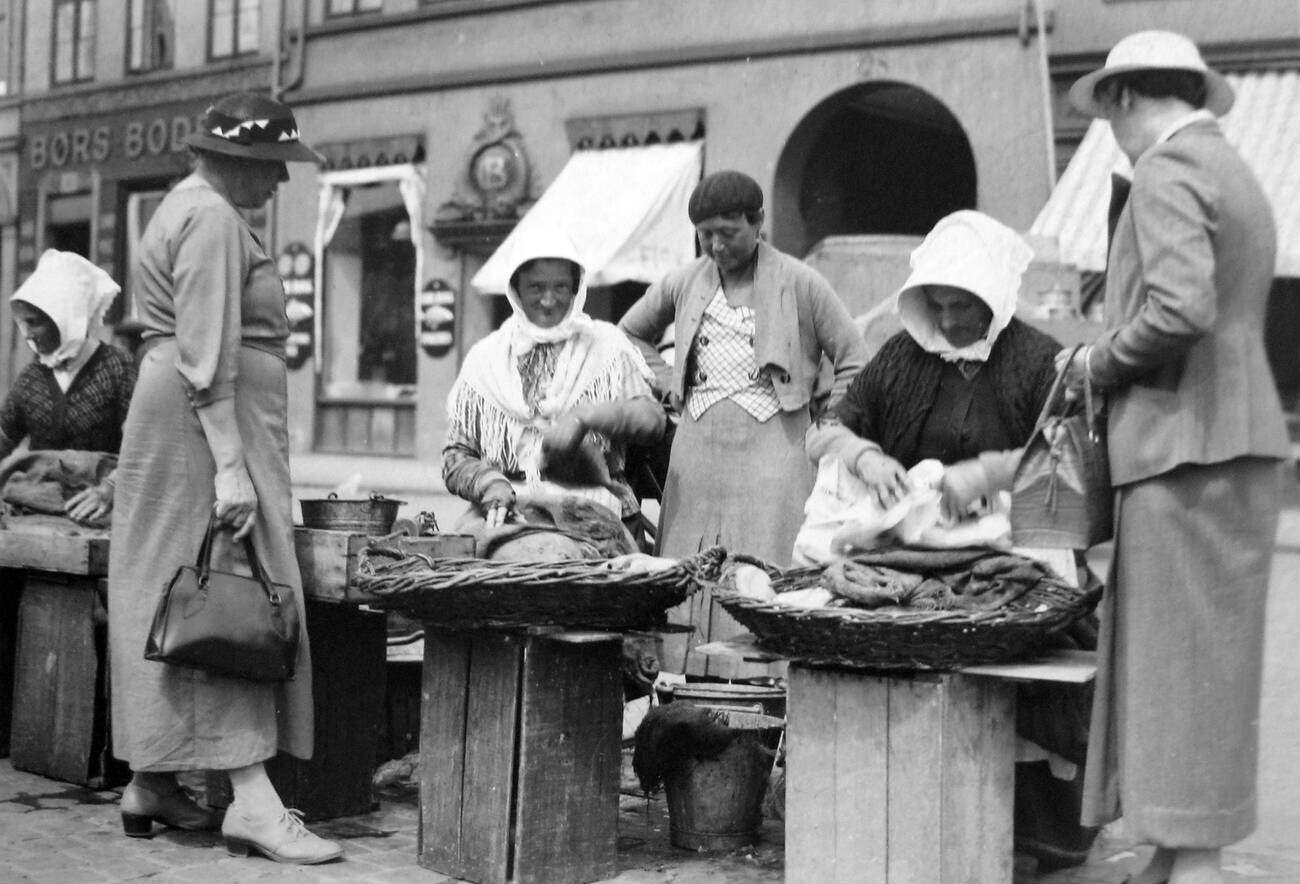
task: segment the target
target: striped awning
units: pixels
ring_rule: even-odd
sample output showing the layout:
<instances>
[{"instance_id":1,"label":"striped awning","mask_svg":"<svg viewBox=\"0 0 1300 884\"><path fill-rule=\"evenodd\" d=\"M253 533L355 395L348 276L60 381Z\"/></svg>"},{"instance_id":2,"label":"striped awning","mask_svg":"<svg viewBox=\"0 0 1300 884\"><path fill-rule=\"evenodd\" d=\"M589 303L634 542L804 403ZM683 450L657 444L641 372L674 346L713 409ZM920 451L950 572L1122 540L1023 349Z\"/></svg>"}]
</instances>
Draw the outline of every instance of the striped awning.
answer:
<instances>
[{"instance_id":1,"label":"striped awning","mask_svg":"<svg viewBox=\"0 0 1300 884\"><path fill-rule=\"evenodd\" d=\"M1226 75L1236 93L1235 107L1220 121L1227 140L1234 145L1259 178L1272 205L1278 229L1277 276L1300 277L1300 70L1250 72ZM1112 171L1130 176L1131 168L1104 121L1094 119L1078 149L1031 228L1030 233L1058 239L1061 260L1085 271L1104 271L1106 263L1106 221Z\"/></svg>"}]
</instances>

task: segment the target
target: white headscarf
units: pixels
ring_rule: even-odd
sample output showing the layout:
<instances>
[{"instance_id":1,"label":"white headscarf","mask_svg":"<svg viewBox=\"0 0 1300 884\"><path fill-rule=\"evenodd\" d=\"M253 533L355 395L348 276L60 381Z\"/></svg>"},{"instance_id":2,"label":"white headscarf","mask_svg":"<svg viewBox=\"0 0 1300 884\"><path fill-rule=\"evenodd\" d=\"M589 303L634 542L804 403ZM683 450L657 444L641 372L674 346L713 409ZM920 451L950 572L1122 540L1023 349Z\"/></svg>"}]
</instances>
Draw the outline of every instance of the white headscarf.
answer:
<instances>
[{"instance_id":1,"label":"white headscarf","mask_svg":"<svg viewBox=\"0 0 1300 884\"><path fill-rule=\"evenodd\" d=\"M895 309L908 333L925 351L937 354L945 361L986 361L998 336L1014 316L1022 276L1033 258L1033 250L1015 231L985 214L971 210L960 210L941 219L911 255L911 275L895 297ZM927 284L952 286L972 293L992 310L992 320L984 337L962 348L954 347L934 322L923 289Z\"/></svg>"},{"instance_id":2,"label":"white headscarf","mask_svg":"<svg viewBox=\"0 0 1300 884\"><path fill-rule=\"evenodd\" d=\"M34 271L11 297L11 302L22 301L35 307L49 316L58 330L60 338L59 346L50 354L39 354L32 342L27 341L42 365L54 369L77 359L102 326L104 314L121 288L105 271L78 254L49 249L42 254Z\"/></svg>"},{"instance_id":3,"label":"white headscarf","mask_svg":"<svg viewBox=\"0 0 1300 884\"><path fill-rule=\"evenodd\" d=\"M585 267L570 239L558 230L547 228L519 240L514 248L513 269L507 289L507 297L514 314L504 322L499 331L504 332L509 339L511 355L517 357L529 351L536 344L562 341L591 328L592 320L584 311L587 288ZM579 278L578 287L565 317L553 327L543 328L532 323L526 315L514 283L515 276L525 263L545 258L562 259L577 265Z\"/></svg>"}]
</instances>

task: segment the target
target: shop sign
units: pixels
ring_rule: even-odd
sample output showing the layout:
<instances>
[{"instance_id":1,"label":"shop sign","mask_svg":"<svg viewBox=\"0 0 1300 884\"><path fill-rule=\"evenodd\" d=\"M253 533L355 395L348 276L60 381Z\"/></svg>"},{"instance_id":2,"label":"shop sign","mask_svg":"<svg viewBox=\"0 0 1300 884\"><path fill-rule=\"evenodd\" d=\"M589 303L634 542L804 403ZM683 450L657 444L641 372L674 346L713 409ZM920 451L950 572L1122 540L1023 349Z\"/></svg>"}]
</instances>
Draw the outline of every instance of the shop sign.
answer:
<instances>
[{"instance_id":1,"label":"shop sign","mask_svg":"<svg viewBox=\"0 0 1300 884\"><path fill-rule=\"evenodd\" d=\"M296 369L304 365L312 353L313 343L315 308L314 257L310 248L300 242L291 242L283 248L277 261L277 270L282 280L286 299L285 309L289 325L289 334L286 343L286 362L289 368Z\"/></svg>"},{"instance_id":2,"label":"shop sign","mask_svg":"<svg viewBox=\"0 0 1300 884\"><path fill-rule=\"evenodd\" d=\"M444 279L434 279L427 282L421 291L419 300L420 322L419 339L422 350L431 357L441 357L449 352L454 343L456 293Z\"/></svg>"},{"instance_id":3,"label":"shop sign","mask_svg":"<svg viewBox=\"0 0 1300 884\"><path fill-rule=\"evenodd\" d=\"M33 172L127 163L179 154L186 150L185 139L198 127L202 112L189 103L169 109L154 109L107 118L71 120L48 124L31 124L25 127L23 142L24 166Z\"/></svg>"}]
</instances>

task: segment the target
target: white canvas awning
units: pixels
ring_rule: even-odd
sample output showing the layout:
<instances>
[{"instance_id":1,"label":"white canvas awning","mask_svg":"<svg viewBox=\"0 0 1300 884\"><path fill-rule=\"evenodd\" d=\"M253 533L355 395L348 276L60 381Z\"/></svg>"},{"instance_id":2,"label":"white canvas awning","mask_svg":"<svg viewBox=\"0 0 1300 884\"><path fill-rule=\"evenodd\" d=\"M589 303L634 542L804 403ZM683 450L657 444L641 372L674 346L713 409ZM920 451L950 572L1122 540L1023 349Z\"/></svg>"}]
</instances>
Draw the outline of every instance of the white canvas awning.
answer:
<instances>
[{"instance_id":1,"label":"white canvas awning","mask_svg":"<svg viewBox=\"0 0 1300 884\"><path fill-rule=\"evenodd\" d=\"M1226 75L1236 94L1235 106L1220 120L1226 139L1238 150L1260 180L1273 208L1278 230L1277 276L1300 277L1300 71L1262 71ZM1030 232L1039 235L1058 238L1062 260L1086 271L1105 271L1107 249L1107 211L1112 171L1131 176L1131 168L1104 121L1094 120Z\"/></svg>"},{"instance_id":2,"label":"white canvas awning","mask_svg":"<svg viewBox=\"0 0 1300 884\"><path fill-rule=\"evenodd\" d=\"M557 228L566 232L586 264L588 286L604 286L626 281L654 282L675 267L694 258L694 230L687 214L687 200L701 176L703 142L695 142L575 152L548 188L471 281L482 294L504 294L515 263L512 257L515 243L528 236L530 230Z\"/></svg>"}]
</instances>

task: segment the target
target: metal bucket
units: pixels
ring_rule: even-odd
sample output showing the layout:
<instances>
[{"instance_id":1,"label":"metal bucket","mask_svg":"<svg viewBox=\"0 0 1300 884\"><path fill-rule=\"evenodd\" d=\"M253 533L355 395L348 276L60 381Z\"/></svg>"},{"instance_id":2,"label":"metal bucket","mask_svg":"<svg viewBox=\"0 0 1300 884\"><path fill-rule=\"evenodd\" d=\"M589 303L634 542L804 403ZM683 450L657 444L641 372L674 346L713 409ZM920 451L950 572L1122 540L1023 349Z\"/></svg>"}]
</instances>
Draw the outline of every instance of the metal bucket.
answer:
<instances>
[{"instance_id":1,"label":"metal bucket","mask_svg":"<svg viewBox=\"0 0 1300 884\"><path fill-rule=\"evenodd\" d=\"M300 501L303 524L309 528L344 531L375 536L388 534L392 529L398 509L405 501L385 498L382 494L373 494L367 499L340 499L332 492L326 499L305 499Z\"/></svg>"},{"instance_id":2,"label":"metal bucket","mask_svg":"<svg viewBox=\"0 0 1300 884\"><path fill-rule=\"evenodd\" d=\"M740 712L727 712L728 725L740 732L728 747L714 759L688 759L681 769L668 777L665 784L669 814L671 844L681 848L715 850L732 849L753 843L762 819L762 803L773 764L773 752L764 745L780 734L784 721L771 716Z\"/></svg>"}]
</instances>

